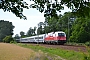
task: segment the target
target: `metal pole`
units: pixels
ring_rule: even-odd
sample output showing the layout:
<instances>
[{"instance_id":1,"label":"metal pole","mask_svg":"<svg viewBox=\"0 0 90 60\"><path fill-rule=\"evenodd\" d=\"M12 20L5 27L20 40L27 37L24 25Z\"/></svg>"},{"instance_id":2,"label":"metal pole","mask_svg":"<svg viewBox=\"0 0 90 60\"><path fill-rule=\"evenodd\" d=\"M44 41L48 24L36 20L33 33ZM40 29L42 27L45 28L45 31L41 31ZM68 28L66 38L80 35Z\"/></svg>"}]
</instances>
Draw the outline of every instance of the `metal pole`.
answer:
<instances>
[{"instance_id":1,"label":"metal pole","mask_svg":"<svg viewBox=\"0 0 90 60\"><path fill-rule=\"evenodd\" d=\"M68 19L68 40L70 43L69 38L69 16Z\"/></svg>"},{"instance_id":2,"label":"metal pole","mask_svg":"<svg viewBox=\"0 0 90 60\"><path fill-rule=\"evenodd\" d=\"M38 42L39 42L39 33L38 35ZM37 44L38 44L38 43L37 43Z\"/></svg>"},{"instance_id":3,"label":"metal pole","mask_svg":"<svg viewBox=\"0 0 90 60\"><path fill-rule=\"evenodd\" d=\"M38 37L36 38L38 38L37 43L38 45L39 37L39 24L38 27L37 33Z\"/></svg>"}]
</instances>

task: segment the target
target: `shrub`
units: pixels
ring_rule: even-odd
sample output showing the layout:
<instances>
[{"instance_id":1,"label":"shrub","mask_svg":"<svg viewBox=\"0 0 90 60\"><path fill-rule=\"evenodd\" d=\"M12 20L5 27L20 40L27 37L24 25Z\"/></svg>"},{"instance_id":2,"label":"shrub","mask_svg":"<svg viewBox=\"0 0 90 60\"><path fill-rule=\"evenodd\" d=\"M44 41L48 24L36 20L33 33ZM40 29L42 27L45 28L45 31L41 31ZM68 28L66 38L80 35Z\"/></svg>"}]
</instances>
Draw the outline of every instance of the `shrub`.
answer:
<instances>
[{"instance_id":1,"label":"shrub","mask_svg":"<svg viewBox=\"0 0 90 60\"><path fill-rule=\"evenodd\" d=\"M87 45L86 47L87 49L87 53L83 53L84 57L84 59L82 60L90 60L90 49Z\"/></svg>"},{"instance_id":2,"label":"shrub","mask_svg":"<svg viewBox=\"0 0 90 60\"><path fill-rule=\"evenodd\" d=\"M14 40L11 35L10 36L6 36L3 40L3 42L8 43L12 42L10 41L14 41Z\"/></svg>"},{"instance_id":3,"label":"shrub","mask_svg":"<svg viewBox=\"0 0 90 60\"><path fill-rule=\"evenodd\" d=\"M90 46L90 42L86 42L85 44L86 46Z\"/></svg>"}]
</instances>

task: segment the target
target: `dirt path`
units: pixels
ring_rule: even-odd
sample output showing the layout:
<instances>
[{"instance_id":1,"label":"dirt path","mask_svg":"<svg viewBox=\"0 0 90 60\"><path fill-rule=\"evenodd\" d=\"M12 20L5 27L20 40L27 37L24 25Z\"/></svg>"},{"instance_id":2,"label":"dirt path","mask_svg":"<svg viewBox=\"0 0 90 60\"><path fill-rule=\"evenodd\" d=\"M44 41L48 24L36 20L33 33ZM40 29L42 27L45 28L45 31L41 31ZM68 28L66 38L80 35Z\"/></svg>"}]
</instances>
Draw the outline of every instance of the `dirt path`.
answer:
<instances>
[{"instance_id":1,"label":"dirt path","mask_svg":"<svg viewBox=\"0 0 90 60\"><path fill-rule=\"evenodd\" d=\"M21 47L18 46L13 44L0 43L0 60L30 60L30 56L35 52L33 50Z\"/></svg>"}]
</instances>

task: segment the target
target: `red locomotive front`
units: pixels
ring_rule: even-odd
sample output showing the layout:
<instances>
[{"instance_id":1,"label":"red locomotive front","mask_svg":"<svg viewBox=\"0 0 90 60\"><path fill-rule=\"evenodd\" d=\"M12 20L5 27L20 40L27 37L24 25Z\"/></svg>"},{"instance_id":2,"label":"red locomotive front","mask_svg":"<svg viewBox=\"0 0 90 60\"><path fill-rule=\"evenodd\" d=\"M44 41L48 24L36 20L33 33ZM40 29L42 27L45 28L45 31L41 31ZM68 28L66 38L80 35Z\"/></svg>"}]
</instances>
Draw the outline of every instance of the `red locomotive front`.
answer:
<instances>
[{"instance_id":1,"label":"red locomotive front","mask_svg":"<svg viewBox=\"0 0 90 60\"><path fill-rule=\"evenodd\" d=\"M65 32L60 31L58 32L52 32L47 34L45 38L45 42L48 43L57 43L57 44L61 43L65 43L66 41L66 36Z\"/></svg>"}]
</instances>

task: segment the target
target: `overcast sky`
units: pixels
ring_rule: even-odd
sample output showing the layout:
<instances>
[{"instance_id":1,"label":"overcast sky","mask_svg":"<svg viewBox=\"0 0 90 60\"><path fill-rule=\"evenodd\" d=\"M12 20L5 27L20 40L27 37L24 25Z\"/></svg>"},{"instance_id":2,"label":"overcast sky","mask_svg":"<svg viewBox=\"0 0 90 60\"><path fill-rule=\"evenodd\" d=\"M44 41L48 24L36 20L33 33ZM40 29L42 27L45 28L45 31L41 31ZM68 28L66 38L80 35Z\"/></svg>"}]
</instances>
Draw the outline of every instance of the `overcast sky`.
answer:
<instances>
[{"instance_id":1,"label":"overcast sky","mask_svg":"<svg viewBox=\"0 0 90 60\"><path fill-rule=\"evenodd\" d=\"M24 31L26 33L29 29L31 27L35 27L36 26L37 28L37 24L40 22L44 22L45 21L44 14L39 12L38 10L34 9L28 9L27 11L25 8L23 13L27 18L27 20L20 19L20 18L15 16L13 13L9 12L3 12L3 10L0 10L0 20L4 20L12 22L15 27L14 30L14 35L19 34L20 34L20 31ZM69 9L65 7L65 9L66 10L62 11L62 14L65 12L69 11Z\"/></svg>"}]
</instances>

